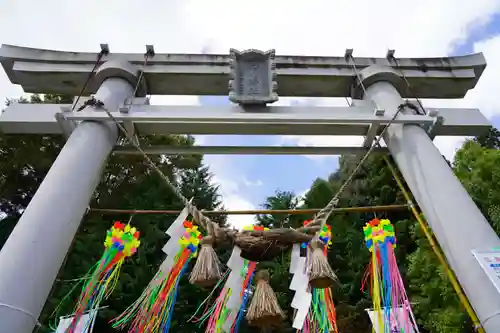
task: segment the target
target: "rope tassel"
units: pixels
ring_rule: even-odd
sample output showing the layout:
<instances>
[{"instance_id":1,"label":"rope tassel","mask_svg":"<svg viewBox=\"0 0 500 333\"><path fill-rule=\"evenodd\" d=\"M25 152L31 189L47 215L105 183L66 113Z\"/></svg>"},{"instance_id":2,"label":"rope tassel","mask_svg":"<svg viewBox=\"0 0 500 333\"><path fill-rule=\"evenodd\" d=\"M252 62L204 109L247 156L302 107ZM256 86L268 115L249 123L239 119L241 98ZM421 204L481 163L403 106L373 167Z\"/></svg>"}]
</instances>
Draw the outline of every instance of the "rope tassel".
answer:
<instances>
[{"instance_id":1,"label":"rope tassel","mask_svg":"<svg viewBox=\"0 0 500 333\"><path fill-rule=\"evenodd\" d=\"M338 280L334 272L328 263L327 254L328 246L332 243L331 240L332 236L331 227L325 223L322 226L315 238L310 243L312 254L310 258L308 267L309 281L312 288L321 289L330 288L333 284L333 282ZM315 221L310 220L304 222L304 226L308 226ZM303 247L307 247L307 245L303 243Z\"/></svg>"},{"instance_id":2,"label":"rope tassel","mask_svg":"<svg viewBox=\"0 0 500 333\"><path fill-rule=\"evenodd\" d=\"M274 292L269 284L269 272L266 270L260 270L255 276L257 284L251 303L248 309L247 315L246 317L250 325L265 328L275 326L285 319L285 315L279 305L278 301Z\"/></svg>"},{"instance_id":3,"label":"rope tassel","mask_svg":"<svg viewBox=\"0 0 500 333\"><path fill-rule=\"evenodd\" d=\"M206 236L201 241L201 248L195 265L190 275L189 280L191 284L197 285L203 287L212 287L218 283L222 275L221 268L221 264L212 245L213 241L213 236Z\"/></svg>"}]
</instances>

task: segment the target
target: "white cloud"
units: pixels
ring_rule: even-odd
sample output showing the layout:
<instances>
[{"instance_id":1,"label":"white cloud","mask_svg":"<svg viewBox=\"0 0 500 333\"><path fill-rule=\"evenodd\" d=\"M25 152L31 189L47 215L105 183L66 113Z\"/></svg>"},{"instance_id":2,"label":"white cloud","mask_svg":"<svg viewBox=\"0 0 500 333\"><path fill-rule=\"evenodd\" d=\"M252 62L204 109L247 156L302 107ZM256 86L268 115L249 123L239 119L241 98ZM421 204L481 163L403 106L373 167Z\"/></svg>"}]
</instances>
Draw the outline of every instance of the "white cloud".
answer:
<instances>
[{"instance_id":1,"label":"white cloud","mask_svg":"<svg viewBox=\"0 0 500 333\"><path fill-rule=\"evenodd\" d=\"M243 178L242 180L245 185L251 187L259 187L263 185L263 182L259 179L253 181L246 178Z\"/></svg>"},{"instance_id":2,"label":"white cloud","mask_svg":"<svg viewBox=\"0 0 500 333\"><path fill-rule=\"evenodd\" d=\"M487 68L483 73L475 88L469 91L464 99L448 101L444 100L433 100L431 105L454 107L461 107L479 108L484 115L490 119L493 117L500 115L500 101L497 96L498 92L498 87L500 83L498 75L500 72L500 34L491 38L485 40L479 41L474 44L474 52L483 52L487 62ZM435 144L448 159L452 160L456 151L461 145L466 138L464 137L436 137ZM426 104L430 105L430 101Z\"/></svg>"},{"instance_id":3,"label":"white cloud","mask_svg":"<svg viewBox=\"0 0 500 333\"><path fill-rule=\"evenodd\" d=\"M226 210L253 210L257 207L243 196L243 185L236 180L240 178L234 176L232 170L225 157L221 156L209 156L205 158L205 162L210 166L210 170L214 173L213 183L220 185L221 193L224 199L224 206ZM228 223L233 226L239 229L255 223L255 215L228 215Z\"/></svg>"},{"instance_id":4,"label":"white cloud","mask_svg":"<svg viewBox=\"0 0 500 333\"><path fill-rule=\"evenodd\" d=\"M301 191L300 191L298 195L296 195L296 199L298 200L298 204L297 205L298 207L302 206L305 202L305 200L304 200L306 195L309 191L310 190L309 188Z\"/></svg>"},{"instance_id":5,"label":"white cloud","mask_svg":"<svg viewBox=\"0 0 500 333\"><path fill-rule=\"evenodd\" d=\"M480 109L483 114L490 119L500 115L500 99L497 98L497 92L500 81L498 75L500 71L500 35L479 41L474 44L474 52L482 52L486 58L487 66L475 88L469 91L463 99L441 100L428 99L423 101L424 105L430 107L455 107L476 108ZM363 137L349 136L282 136L279 142L281 144L288 144L292 143L302 146L359 146L363 141ZM465 137L438 137L433 141L443 155L447 157L449 160L453 160L455 153L467 138ZM327 104L332 106L347 105L336 99L331 99L327 101L320 99L303 101L302 99L301 103L322 106ZM309 158L320 161L329 156L308 156Z\"/></svg>"},{"instance_id":6,"label":"white cloud","mask_svg":"<svg viewBox=\"0 0 500 333\"><path fill-rule=\"evenodd\" d=\"M281 1L212 0L151 0L140 4L132 0L87 1L75 11L75 3L62 0L50 0L35 2L4 0L0 6L0 42L42 48L78 51L97 51L100 43L109 43L111 52L145 52L144 44L154 44L156 52L198 53L203 50L213 53L227 53L230 47L242 49L249 48L276 49L278 54L323 55L342 55L346 48L354 48L355 56L384 56L387 48L394 48L398 57L440 56L447 54L456 43L464 40L471 29L485 24L500 7L500 0L457 1L453 0L424 0L413 6L401 6L400 1L392 0L371 1L367 0L336 1L328 0L289 0L285 7ZM475 49L484 51L490 63L478 87L465 98L491 116L500 109L493 90L498 86L496 77L500 64L500 42L493 40L477 44ZM227 208L242 209L254 207L241 195L242 177L231 166L229 157L210 158L210 164L221 186ZM0 70L0 99L21 96L21 88L10 84L4 73ZM197 104L195 97L153 97L152 103ZM330 139L323 137L302 137L300 144L325 143ZM236 225L247 224L253 217L230 217ZM346 103L341 100L319 100L318 103ZM301 99L283 99L280 103L287 104ZM340 138L347 145L349 138ZM198 140L206 141L206 137L199 136Z\"/></svg>"}]
</instances>

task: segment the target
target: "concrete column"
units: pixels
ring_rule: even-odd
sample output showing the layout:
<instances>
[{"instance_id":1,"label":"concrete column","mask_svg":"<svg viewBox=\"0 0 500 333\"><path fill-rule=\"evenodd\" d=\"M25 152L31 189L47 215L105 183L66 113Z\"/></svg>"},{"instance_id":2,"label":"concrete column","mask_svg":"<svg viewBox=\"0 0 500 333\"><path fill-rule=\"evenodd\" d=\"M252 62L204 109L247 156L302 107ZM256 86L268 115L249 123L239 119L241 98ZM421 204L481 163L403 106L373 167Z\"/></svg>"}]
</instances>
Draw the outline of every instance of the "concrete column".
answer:
<instances>
[{"instance_id":1,"label":"concrete column","mask_svg":"<svg viewBox=\"0 0 500 333\"><path fill-rule=\"evenodd\" d=\"M78 125L69 138L0 253L0 332L19 333L31 333L43 308L57 274L62 264L69 247L76 233L90 199L100 179L105 162L117 139L117 129L114 124L85 121ZM136 71L128 64L108 62L101 66L95 76L93 84L101 85L94 98L102 101L109 110L116 110L133 92Z\"/></svg>"},{"instance_id":2,"label":"concrete column","mask_svg":"<svg viewBox=\"0 0 500 333\"><path fill-rule=\"evenodd\" d=\"M387 146L432 229L460 283L485 329L489 333L500 332L500 294L472 255L471 249L489 249L500 246L500 240L487 221L454 174L423 128L416 125L391 125L384 137ZM360 72L366 91L366 96L359 85L356 89L358 97L375 102L378 108L384 109L386 114L392 116L403 102L399 92L406 88L404 81L391 68L371 66Z\"/></svg>"}]
</instances>

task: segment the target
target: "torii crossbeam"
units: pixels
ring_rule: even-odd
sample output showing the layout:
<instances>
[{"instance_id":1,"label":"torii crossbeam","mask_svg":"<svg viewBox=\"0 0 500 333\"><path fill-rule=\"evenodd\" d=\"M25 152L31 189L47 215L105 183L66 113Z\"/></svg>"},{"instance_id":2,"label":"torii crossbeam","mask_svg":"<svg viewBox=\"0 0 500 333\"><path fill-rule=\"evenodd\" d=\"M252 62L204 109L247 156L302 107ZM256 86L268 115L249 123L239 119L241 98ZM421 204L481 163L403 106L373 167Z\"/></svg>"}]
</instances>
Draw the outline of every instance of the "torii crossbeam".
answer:
<instances>
[{"instance_id":1,"label":"torii crossbeam","mask_svg":"<svg viewBox=\"0 0 500 333\"><path fill-rule=\"evenodd\" d=\"M68 140L0 253L0 323L6 332L31 332L40 313L100 176L101 169L110 153L133 153L131 146L117 146L118 128L104 109L133 134L232 134L359 135L366 137L362 146L353 147L194 147L192 151L173 147L143 147L148 153L261 153L265 154L312 153L356 153L367 149L387 125L392 124L385 133L384 140L440 243L448 260L487 332L494 333L500 325L500 295L472 255L472 250L500 247L500 240L453 173L431 140L438 135L477 135L492 126L478 109L423 108L419 103L406 103L402 98L462 98L468 90L474 88L486 65L483 54L455 57L415 59L395 59L392 52L385 58L352 58L352 50L347 50L344 57L316 57L276 56L273 51L264 52L253 50L242 52L231 50L229 55L173 54L155 54L153 47L148 45L146 54L113 54L105 44L100 53L61 52L4 45L0 49L0 62L12 83L21 85L25 92L79 95L84 86L83 95L95 94L93 99L81 98L73 105L44 105L12 104L0 117L0 129L6 133L65 134ZM200 106L150 106L145 93L168 95L228 95L234 105L216 107ZM279 96L308 97L352 97L352 107L280 107L271 105ZM89 84L85 84L94 67L97 68ZM39 238L47 229L56 231ZM393 118L399 108L403 112Z\"/></svg>"}]
</instances>

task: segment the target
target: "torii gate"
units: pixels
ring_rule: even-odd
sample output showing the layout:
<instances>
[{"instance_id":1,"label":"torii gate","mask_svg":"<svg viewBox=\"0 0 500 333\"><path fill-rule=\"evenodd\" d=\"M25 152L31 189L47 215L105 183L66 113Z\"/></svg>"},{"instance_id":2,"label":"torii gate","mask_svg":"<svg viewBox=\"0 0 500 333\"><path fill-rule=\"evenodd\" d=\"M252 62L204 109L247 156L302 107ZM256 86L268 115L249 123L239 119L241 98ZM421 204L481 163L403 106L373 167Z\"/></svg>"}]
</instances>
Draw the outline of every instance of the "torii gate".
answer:
<instances>
[{"instance_id":1,"label":"torii gate","mask_svg":"<svg viewBox=\"0 0 500 333\"><path fill-rule=\"evenodd\" d=\"M478 109L422 108L420 102L407 104L402 98L461 98L476 84L486 65L482 54L446 58L396 59L390 50L385 58L353 58L351 49L342 57L275 56L273 51L231 51L230 55L180 54L155 54L152 46L147 46L146 54L113 54L104 43L99 54L54 51L5 45L0 48L0 62L12 83L21 85L25 92L79 95L84 86L83 96L93 95L120 122L131 132L143 134L227 134L365 135L365 142L360 147L196 147L187 149L175 147L142 147L149 153L305 154L361 153L372 145L374 139L391 121L398 108L403 110L384 134L384 140L440 243L448 260L486 331L492 333L500 328L500 293L473 256L472 251L500 247L500 240L431 141L437 135L473 136L492 126ZM99 179L109 153L135 153L129 146L116 146L118 130L105 112L92 106L88 98L80 98L73 105L13 104L0 116L0 129L6 133L64 134L68 140L0 253L0 326L2 332L27 333L33 329ZM224 106L150 106L144 94L179 95L227 95L229 82L229 99L236 104ZM278 99L278 96L321 97L353 97L351 107L296 107L266 106ZM95 69L95 74L87 85L86 80Z\"/></svg>"}]
</instances>

